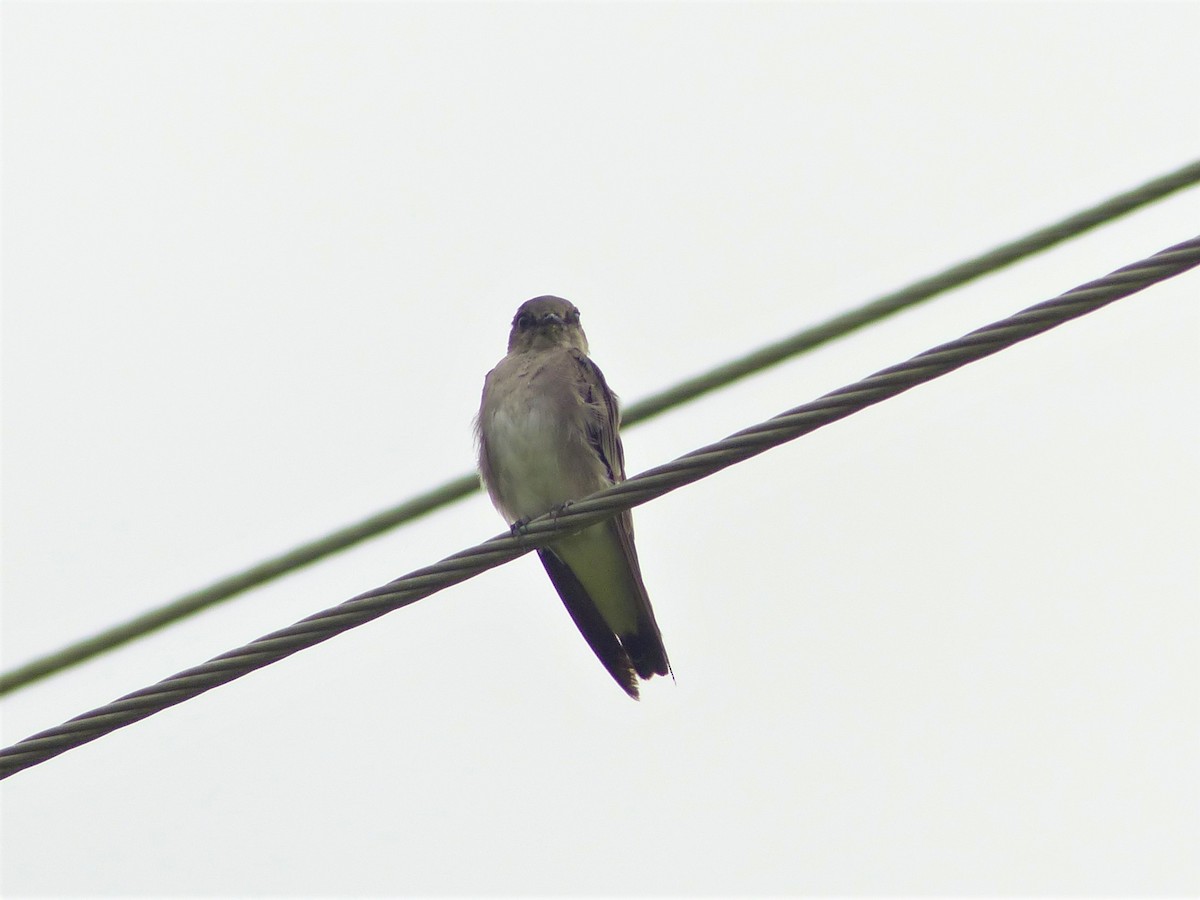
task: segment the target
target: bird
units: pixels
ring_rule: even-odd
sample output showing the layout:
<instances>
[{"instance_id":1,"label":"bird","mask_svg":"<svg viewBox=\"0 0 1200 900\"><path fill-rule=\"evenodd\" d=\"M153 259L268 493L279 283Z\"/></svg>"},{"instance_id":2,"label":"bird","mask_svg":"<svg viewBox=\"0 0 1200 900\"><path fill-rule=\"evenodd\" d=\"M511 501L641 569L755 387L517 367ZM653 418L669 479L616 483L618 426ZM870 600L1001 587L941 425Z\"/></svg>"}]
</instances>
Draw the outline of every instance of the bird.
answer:
<instances>
[{"instance_id":1,"label":"bird","mask_svg":"<svg viewBox=\"0 0 1200 900\"><path fill-rule=\"evenodd\" d=\"M623 447L618 433L620 418L618 402L597 365L590 358L578 308L562 297L543 295L522 303L512 320L506 355L486 376L476 426L479 474L494 506L515 531L531 518L550 512L625 479ZM537 552L563 604L594 653L620 687L633 699L639 699L639 680L672 673L644 582L634 542L631 511L625 510L615 516L559 538Z\"/></svg>"}]
</instances>

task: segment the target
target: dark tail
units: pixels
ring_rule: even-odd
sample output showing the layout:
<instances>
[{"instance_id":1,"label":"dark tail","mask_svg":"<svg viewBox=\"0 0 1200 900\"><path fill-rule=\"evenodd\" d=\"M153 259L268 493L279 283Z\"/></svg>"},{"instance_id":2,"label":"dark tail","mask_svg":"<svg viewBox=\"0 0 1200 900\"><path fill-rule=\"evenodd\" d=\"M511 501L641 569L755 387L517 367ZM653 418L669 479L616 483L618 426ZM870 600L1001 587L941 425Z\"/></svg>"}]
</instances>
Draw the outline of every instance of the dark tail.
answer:
<instances>
[{"instance_id":1,"label":"dark tail","mask_svg":"<svg viewBox=\"0 0 1200 900\"><path fill-rule=\"evenodd\" d=\"M634 641L632 650L638 654L631 657L631 653L611 630L593 601L570 568L551 549L539 549L538 554L550 578L575 624L597 657L621 688L633 699L639 699L637 676L648 677L654 667L650 665L643 674L646 656L643 648ZM637 664L640 656L642 664Z\"/></svg>"}]
</instances>

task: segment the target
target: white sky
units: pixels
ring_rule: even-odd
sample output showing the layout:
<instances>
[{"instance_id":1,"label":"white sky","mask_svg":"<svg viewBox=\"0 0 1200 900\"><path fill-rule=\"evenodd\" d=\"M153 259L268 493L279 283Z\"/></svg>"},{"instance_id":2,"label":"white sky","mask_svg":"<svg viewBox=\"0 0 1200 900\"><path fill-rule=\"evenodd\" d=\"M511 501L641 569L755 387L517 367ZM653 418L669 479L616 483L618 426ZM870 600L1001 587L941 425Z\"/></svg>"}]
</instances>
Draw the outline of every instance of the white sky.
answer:
<instances>
[{"instance_id":1,"label":"white sky","mask_svg":"<svg viewBox=\"0 0 1200 900\"><path fill-rule=\"evenodd\" d=\"M539 293L560 293L581 307L595 358L622 397L639 397L1190 161L1200 148L1198 4L1162 5L4 4L3 661L7 668L467 471L474 463L470 421L517 304ZM678 681L654 680L635 705L613 684L574 629L535 558L528 557L9 779L1 789L5 895L878 892L1188 893L1200 890L1200 676L1198 276L1191 273L636 511L641 561ZM1016 268L625 433L632 474L1196 234L1200 192L1191 191ZM5 745L492 535L503 524L481 495L2 702Z\"/></svg>"}]
</instances>

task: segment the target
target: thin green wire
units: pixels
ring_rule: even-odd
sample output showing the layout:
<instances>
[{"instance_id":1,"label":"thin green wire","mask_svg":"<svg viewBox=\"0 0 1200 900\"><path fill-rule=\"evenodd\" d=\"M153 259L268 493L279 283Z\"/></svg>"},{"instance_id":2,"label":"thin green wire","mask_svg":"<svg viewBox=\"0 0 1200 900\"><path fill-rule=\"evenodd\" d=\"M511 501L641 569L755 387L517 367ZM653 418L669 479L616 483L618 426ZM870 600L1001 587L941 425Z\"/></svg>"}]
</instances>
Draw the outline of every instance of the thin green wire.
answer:
<instances>
[{"instance_id":1,"label":"thin green wire","mask_svg":"<svg viewBox=\"0 0 1200 900\"><path fill-rule=\"evenodd\" d=\"M624 425L634 425L664 411L813 348L1050 247L1175 192L1200 183L1200 159L1060 221L865 304L857 308L684 381L629 406L623 414ZM316 540L301 545L82 640L0 674L0 696L79 663L395 527L479 490L478 479L472 472L453 479L433 489Z\"/></svg>"}]
</instances>

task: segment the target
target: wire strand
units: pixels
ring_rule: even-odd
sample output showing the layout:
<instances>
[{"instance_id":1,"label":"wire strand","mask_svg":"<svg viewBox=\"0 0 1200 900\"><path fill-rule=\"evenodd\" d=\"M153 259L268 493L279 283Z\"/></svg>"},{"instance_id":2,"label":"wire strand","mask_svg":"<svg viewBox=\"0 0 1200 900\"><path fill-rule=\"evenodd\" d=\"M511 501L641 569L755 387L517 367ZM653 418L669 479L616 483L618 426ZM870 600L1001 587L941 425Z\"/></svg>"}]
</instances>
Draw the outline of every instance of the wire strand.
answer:
<instances>
[{"instance_id":1,"label":"wire strand","mask_svg":"<svg viewBox=\"0 0 1200 900\"><path fill-rule=\"evenodd\" d=\"M1053 224L879 298L691 378L630 405L624 410L623 425L629 427L688 401L847 334L1057 244L1182 189L1200 184L1200 161L1195 161ZM295 570L378 535L479 490L477 475L468 472L392 507L315 540L303 544L109 628L0 674L0 696L122 645Z\"/></svg>"},{"instance_id":2,"label":"wire strand","mask_svg":"<svg viewBox=\"0 0 1200 900\"><path fill-rule=\"evenodd\" d=\"M557 535L578 529L648 501L887 399L1199 265L1200 236L935 348L613 486L556 512L531 521L519 534L502 534L300 621L22 741L0 751L0 779L163 710L522 555L551 541Z\"/></svg>"}]
</instances>

